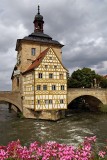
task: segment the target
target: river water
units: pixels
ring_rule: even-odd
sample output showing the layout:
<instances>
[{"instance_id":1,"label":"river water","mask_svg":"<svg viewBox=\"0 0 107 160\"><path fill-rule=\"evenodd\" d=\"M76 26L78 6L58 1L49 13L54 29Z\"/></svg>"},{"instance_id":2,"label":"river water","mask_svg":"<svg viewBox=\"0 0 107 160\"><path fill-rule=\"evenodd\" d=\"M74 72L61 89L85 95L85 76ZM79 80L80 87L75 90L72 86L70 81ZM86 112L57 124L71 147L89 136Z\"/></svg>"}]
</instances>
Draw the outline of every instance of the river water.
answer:
<instances>
[{"instance_id":1,"label":"river water","mask_svg":"<svg viewBox=\"0 0 107 160\"><path fill-rule=\"evenodd\" d=\"M56 141L60 143L62 143L76 145L77 145L84 140L82 139L86 136L92 136L96 135L98 139L98 144L103 147L103 144L107 138L107 114L90 113L86 112L82 113L73 113L71 116L56 122L28 119L19 119L14 111L10 112L9 111L7 105L3 104L0 104L0 145L7 145L8 142L19 139L23 145L29 145L29 143L36 141L43 143L47 141Z\"/></svg>"}]
</instances>

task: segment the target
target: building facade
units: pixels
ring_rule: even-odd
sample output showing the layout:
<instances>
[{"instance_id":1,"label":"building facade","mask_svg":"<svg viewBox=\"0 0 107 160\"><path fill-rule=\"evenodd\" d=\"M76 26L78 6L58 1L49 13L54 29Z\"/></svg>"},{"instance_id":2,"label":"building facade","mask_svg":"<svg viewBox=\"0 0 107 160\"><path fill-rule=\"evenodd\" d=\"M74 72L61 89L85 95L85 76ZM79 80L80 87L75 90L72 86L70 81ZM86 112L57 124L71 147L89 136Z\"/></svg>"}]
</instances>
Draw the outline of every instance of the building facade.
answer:
<instances>
[{"instance_id":1,"label":"building facade","mask_svg":"<svg viewBox=\"0 0 107 160\"><path fill-rule=\"evenodd\" d=\"M16 44L17 58L17 62L14 68L11 79L12 79L12 90L15 91L20 91L22 98L23 113L26 118L52 119L55 120L59 119L64 116L64 110L67 109L67 69L63 66L62 61L62 52L61 48L64 46L58 42L52 39L49 35L45 34L44 33L43 28L44 20L43 22L43 17L40 13L39 5L38 7L38 12L34 19L34 32L27 36L22 39L18 39Z\"/></svg>"}]
</instances>

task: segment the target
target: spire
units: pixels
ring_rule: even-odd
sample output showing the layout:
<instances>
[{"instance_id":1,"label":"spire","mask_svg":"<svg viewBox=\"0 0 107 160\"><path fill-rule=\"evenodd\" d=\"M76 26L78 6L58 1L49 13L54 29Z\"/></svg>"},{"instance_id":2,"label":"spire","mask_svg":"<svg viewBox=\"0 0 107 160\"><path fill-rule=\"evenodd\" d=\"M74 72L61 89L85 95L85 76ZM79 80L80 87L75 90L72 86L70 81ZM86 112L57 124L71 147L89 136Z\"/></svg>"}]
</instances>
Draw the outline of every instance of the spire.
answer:
<instances>
[{"instance_id":1,"label":"spire","mask_svg":"<svg viewBox=\"0 0 107 160\"><path fill-rule=\"evenodd\" d=\"M40 16L40 6L38 4L38 13Z\"/></svg>"},{"instance_id":2,"label":"spire","mask_svg":"<svg viewBox=\"0 0 107 160\"><path fill-rule=\"evenodd\" d=\"M43 17L44 16L40 15L40 6L38 4L38 12L35 17L34 20L33 24L34 22L34 32L42 32L43 34L43 23L44 25Z\"/></svg>"}]
</instances>

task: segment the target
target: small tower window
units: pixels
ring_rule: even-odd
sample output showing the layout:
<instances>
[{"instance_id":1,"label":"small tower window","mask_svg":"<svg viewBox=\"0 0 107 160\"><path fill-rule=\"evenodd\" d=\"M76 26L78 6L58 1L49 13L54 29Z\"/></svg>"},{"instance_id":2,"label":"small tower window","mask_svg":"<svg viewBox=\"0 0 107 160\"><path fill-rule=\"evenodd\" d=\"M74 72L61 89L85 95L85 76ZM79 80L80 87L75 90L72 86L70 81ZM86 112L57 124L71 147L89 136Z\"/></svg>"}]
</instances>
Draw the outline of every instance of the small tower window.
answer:
<instances>
[{"instance_id":1,"label":"small tower window","mask_svg":"<svg viewBox=\"0 0 107 160\"><path fill-rule=\"evenodd\" d=\"M17 87L19 87L19 77L17 77Z\"/></svg>"},{"instance_id":2,"label":"small tower window","mask_svg":"<svg viewBox=\"0 0 107 160\"><path fill-rule=\"evenodd\" d=\"M31 52L32 56L35 56L36 52L36 48L31 48Z\"/></svg>"},{"instance_id":3,"label":"small tower window","mask_svg":"<svg viewBox=\"0 0 107 160\"><path fill-rule=\"evenodd\" d=\"M41 23L38 23L38 29L41 29Z\"/></svg>"}]
</instances>

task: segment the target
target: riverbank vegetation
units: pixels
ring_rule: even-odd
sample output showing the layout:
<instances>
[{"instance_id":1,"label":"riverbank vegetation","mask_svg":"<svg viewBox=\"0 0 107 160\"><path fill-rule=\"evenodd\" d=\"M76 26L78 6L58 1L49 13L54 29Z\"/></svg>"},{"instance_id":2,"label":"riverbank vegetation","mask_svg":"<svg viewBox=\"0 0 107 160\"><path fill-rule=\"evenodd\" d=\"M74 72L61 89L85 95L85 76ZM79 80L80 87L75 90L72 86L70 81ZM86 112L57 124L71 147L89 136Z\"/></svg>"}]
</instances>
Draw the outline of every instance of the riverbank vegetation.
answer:
<instances>
[{"instance_id":1,"label":"riverbank vegetation","mask_svg":"<svg viewBox=\"0 0 107 160\"><path fill-rule=\"evenodd\" d=\"M92 137L85 137L84 142L83 142L77 147L76 147L69 145L61 144L54 142L48 142L44 144L40 144L36 142L32 143L31 143L29 147L23 146L21 144L19 140L10 142L7 146L0 146L0 160L107 160L107 147L105 147L101 150L100 151L96 145L96 137L94 136Z\"/></svg>"},{"instance_id":2,"label":"riverbank vegetation","mask_svg":"<svg viewBox=\"0 0 107 160\"><path fill-rule=\"evenodd\" d=\"M106 77L107 78L106 76L102 76L98 74L93 70L92 70L89 68L81 68L83 69L79 69L73 72L70 76L68 74L68 88L107 88L107 81Z\"/></svg>"}]
</instances>

